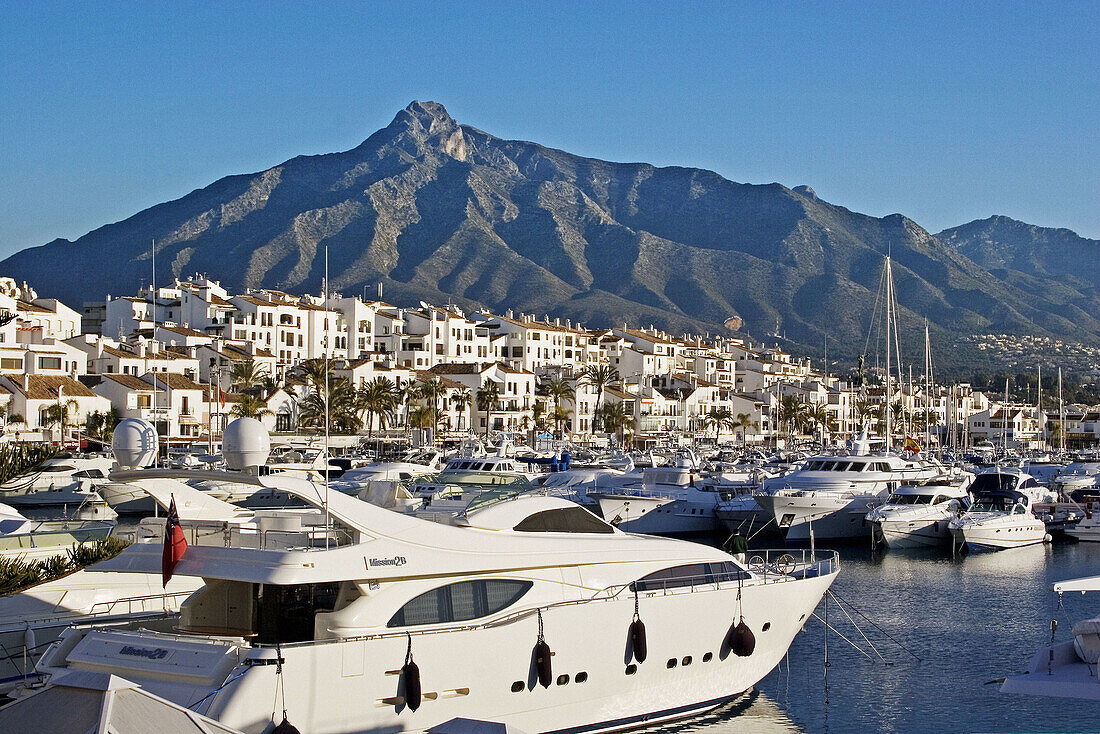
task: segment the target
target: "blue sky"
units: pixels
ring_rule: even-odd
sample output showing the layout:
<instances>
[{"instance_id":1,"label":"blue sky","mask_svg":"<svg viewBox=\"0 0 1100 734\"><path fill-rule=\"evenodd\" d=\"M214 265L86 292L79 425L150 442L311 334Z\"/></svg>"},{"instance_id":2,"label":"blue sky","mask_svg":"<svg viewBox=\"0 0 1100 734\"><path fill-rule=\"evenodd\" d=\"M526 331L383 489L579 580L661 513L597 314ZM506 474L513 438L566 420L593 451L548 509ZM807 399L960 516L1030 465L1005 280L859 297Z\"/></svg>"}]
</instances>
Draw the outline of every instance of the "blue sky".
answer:
<instances>
[{"instance_id":1,"label":"blue sky","mask_svg":"<svg viewBox=\"0 0 1100 734\"><path fill-rule=\"evenodd\" d=\"M67 4L0 1L0 256L59 237L71 238L206 185L224 175L262 170L293 156L353 148L415 98L441 101L456 119L504 138L526 139L601 159L706 167L738 182L810 184L827 201L874 215L902 212L932 232L996 213L1099 238L1100 2L1000 3L933 2L449 3L116 2Z\"/></svg>"}]
</instances>

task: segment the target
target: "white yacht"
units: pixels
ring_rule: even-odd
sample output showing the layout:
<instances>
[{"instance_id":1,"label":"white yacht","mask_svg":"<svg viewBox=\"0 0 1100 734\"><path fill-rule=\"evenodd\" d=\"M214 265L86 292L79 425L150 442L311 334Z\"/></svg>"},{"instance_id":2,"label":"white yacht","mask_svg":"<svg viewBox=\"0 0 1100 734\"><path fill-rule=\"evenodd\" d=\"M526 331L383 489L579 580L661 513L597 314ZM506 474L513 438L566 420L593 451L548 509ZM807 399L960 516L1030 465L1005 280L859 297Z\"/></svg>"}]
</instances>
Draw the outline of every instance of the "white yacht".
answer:
<instances>
[{"instance_id":1,"label":"white yacht","mask_svg":"<svg viewBox=\"0 0 1100 734\"><path fill-rule=\"evenodd\" d=\"M1096 673L1096 667L1100 662L1100 616L1075 623L1072 628L1073 639L1042 648L1033 655L1025 673L1006 677L1000 689L1004 693L1073 698L1100 701L1100 681ZM1069 592L1082 593L1100 591L1100 575L1053 583L1052 590L1059 595Z\"/></svg>"},{"instance_id":2,"label":"white yacht","mask_svg":"<svg viewBox=\"0 0 1100 734\"><path fill-rule=\"evenodd\" d=\"M13 507L74 506L87 502L97 502L100 498L96 491L98 486L107 481L107 476L114 463L113 459L101 457L78 457L65 455L48 460L35 471L12 479L0 485L0 501Z\"/></svg>"},{"instance_id":3,"label":"white yacht","mask_svg":"<svg viewBox=\"0 0 1100 734\"><path fill-rule=\"evenodd\" d=\"M943 467L935 462L902 457L892 454L876 455L830 455L812 457L799 469L781 477L765 480L756 501L767 512L780 529L785 529L787 542L809 542L811 530L816 539L841 539L870 536L871 525L866 518L868 511L886 501L892 491L905 484L914 484L929 481L943 472Z\"/></svg>"},{"instance_id":4,"label":"white yacht","mask_svg":"<svg viewBox=\"0 0 1100 734\"><path fill-rule=\"evenodd\" d=\"M1075 461L1067 465L1052 478L1050 485L1061 497L1066 498L1080 499L1084 494L1095 495L1100 494L1100 488L1097 488L1097 481L1100 477L1100 462L1092 461Z\"/></svg>"},{"instance_id":5,"label":"white yacht","mask_svg":"<svg viewBox=\"0 0 1100 734\"><path fill-rule=\"evenodd\" d=\"M977 476L969 489L974 499L969 511L949 523L954 542L965 546L970 550L998 550L1042 543L1049 539L1045 523L1033 514L1034 503L1050 501L1054 498L1029 475L1015 468L996 467Z\"/></svg>"},{"instance_id":6,"label":"white yacht","mask_svg":"<svg viewBox=\"0 0 1100 734\"><path fill-rule=\"evenodd\" d=\"M442 452L432 447L426 447L409 451L396 461L373 462L364 466L348 470L338 479L330 482L330 487L347 494L355 495L365 490L369 490L372 483L382 481L386 482L410 480L423 475L439 472L445 465Z\"/></svg>"},{"instance_id":7,"label":"white yacht","mask_svg":"<svg viewBox=\"0 0 1100 734\"><path fill-rule=\"evenodd\" d=\"M1084 507L1084 517L1072 526L1067 526L1064 530L1066 535L1084 542L1100 542L1100 518L1097 513L1100 513L1100 503L1090 502Z\"/></svg>"},{"instance_id":8,"label":"white yacht","mask_svg":"<svg viewBox=\"0 0 1100 734\"><path fill-rule=\"evenodd\" d=\"M601 478L594 487L587 491L587 496L597 502L602 516L609 522L624 531L657 535L711 534L721 527L715 513L720 497L714 483L705 478L691 452L682 452L672 465L647 467L610 478Z\"/></svg>"},{"instance_id":9,"label":"white yacht","mask_svg":"<svg viewBox=\"0 0 1100 734\"><path fill-rule=\"evenodd\" d=\"M708 545L622 533L581 507L558 498L528 495L485 505L467 514L464 526L440 525L382 509L339 493L331 493L323 510L339 533L338 538L305 538L299 547L270 549L201 545L189 547L174 570L175 575L201 577L206 585L184 603L177 628L143 624L140 629L80 627L70 629L40 660L37 670L62 686L66 675L93 671L121 676L160 696L249 734L272 731L273 707L300 730L320 734L355 731L420 732L460 716L498 722L530 732L614 730L688 716L709 709L751 688L777 664L838 573L837 555L765 557L750 569ZM136 544L103 566L116 572L159 573L163 555L158 544ZM319 504L324 488L299 479L274 475L250 478Z\"/></svg>"},{"instance_id":10,"label":"white yacht","mask_svg":"<svg viewBox=\"0 0 1100 734\"><path fill-rule=\"evenodd\" d=\"M871 523L874 540L890 548L908 548L950 545L952 538L949 524L971 505L967 489L974 476L968 474L966 480L953 482L935 480L926 484L901 486L892 493L885 503L869 511L865 518Z\"/></svg>"}]
</instances>

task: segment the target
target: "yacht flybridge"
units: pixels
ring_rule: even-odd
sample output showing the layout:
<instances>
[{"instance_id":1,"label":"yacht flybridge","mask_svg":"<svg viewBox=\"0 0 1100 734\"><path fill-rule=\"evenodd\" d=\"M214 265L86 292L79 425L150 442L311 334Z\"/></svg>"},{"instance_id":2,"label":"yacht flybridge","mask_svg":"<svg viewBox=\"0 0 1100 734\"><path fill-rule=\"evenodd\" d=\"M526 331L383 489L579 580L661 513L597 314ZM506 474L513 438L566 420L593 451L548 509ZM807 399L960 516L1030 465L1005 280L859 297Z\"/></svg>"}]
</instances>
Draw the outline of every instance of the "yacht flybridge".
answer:
<instances>
[{"instance_id":1,"label":"yacht flybridge","mask_svg":"<svg viewBox=\"0 0 1100 734\"><path fill-rule=\"evenodd\" d=\"M761 555L748 567L714 548L686 542L623 533L574 503L543 495L522 495L479 505L448 526L376 507L338 492L326 492L324 486L293 477L241 475L245 480L293 494L324 513L331 533L300 533L300 545L268 544L264 534L246 545L202 544L188 547L172 572L202 578L206 585L183 603L178 627L154 629L73 628L42 658L37 669L59 683L70 673L88 671L120 675L153 693L248 733L271 731L273 703L296 728L316 734L359 731L421 731L458 717L504 722L528 732L605 731L686 716L715 706L751 688L777 664L838 573L836 554ZM98 569L120 572L156 573L162 570L162 544L139 542ZM244 418L228 427L226 443L266 444L266 434L249 434L259 423ZM262 464L255 456L237 467Z\"/></svg>"}]
</instances>

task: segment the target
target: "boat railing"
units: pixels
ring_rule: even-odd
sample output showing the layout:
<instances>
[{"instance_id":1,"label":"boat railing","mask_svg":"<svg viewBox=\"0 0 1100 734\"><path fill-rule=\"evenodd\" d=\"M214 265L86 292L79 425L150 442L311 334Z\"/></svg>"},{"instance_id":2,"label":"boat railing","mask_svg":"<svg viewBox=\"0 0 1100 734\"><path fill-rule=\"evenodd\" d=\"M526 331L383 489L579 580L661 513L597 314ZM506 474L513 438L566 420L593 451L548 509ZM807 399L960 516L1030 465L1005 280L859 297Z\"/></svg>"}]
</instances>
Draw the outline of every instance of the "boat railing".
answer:
<instances>
[{"instance_id":1,"label":"boat railing","mask_svg":"<svg viewBox=\"0 0 1100 734\"><path fill-rule=\"evenodd\" d=\"M89 616L107 616L119 613L132 614L143 612L168 612L168 602L174 600L184 600L195 591L191 590L158 593L101 601L93 604L89 611ZM160 608L148 608L147 603L160 603ZM126 611L121 611L124 605Z\"/></svg>"}]
</instances>

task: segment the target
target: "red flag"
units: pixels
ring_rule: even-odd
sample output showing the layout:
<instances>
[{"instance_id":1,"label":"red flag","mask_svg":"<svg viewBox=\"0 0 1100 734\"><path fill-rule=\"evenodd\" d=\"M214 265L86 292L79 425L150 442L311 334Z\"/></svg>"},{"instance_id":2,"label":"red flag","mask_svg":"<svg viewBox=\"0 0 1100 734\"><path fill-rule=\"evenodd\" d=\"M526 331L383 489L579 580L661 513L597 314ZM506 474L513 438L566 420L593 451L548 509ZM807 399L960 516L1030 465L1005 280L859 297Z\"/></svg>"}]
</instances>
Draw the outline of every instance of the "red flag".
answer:
<instances>
[{"instance_id":1,"label":"red flag","mask_svg":"<svg viewBox=\"0 0 1100 734\"><path fill-rule=\"evenodd\" d=\"M220 404L223 409L226 403L225 398L225 394L219 385L218 389Z\"/></svg>"},{"instance_id":2,"label":"red flag","mask_svg":"<svg viewBox=\"0 0 1100 734\"><path fill-rule=\"evenodd\" d=\"M162 579L164 587L172 577L174 569L183 556L187 548L187 543L180 522L173 495L171 501L166 523L162 556Z\"/></svg>"}]
</instances>

